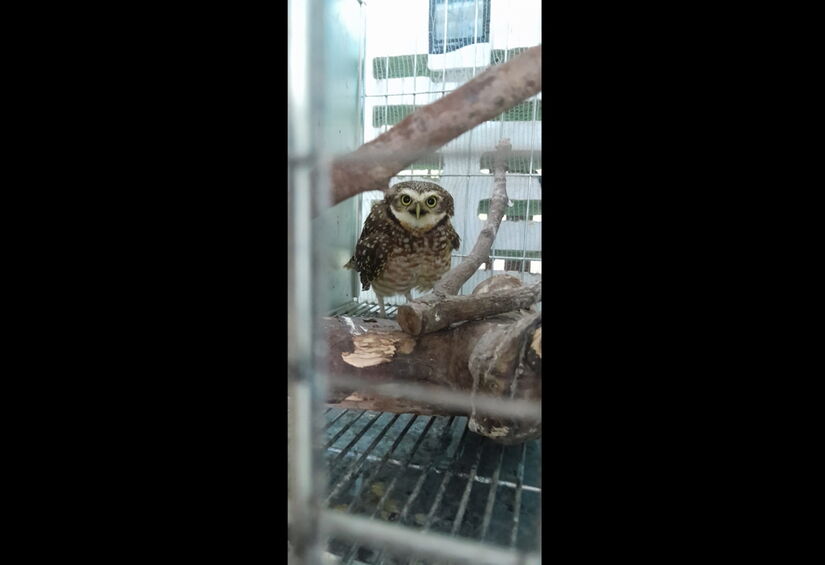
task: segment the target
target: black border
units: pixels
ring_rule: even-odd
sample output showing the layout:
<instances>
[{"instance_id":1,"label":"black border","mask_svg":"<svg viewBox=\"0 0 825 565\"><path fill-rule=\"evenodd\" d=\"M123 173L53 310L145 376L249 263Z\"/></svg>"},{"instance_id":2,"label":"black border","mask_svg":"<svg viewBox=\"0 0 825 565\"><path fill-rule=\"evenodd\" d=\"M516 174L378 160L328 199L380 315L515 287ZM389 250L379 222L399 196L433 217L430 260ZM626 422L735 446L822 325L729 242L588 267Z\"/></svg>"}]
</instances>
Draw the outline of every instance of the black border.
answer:
<instances>
[{"instance_id":1,"label":"black border","mask_svg":"<svg viewBox=\"0 0 825 565\"><path fill-rule=\"evenodd\" d=\"M286 91L271 62L287 49L284 13L229 11L107 12L106 26L84 14L54 14L52 48L42 52L29 40L42 88L20 112L36 135L37 211L49 209L48 254L41 245L31 251L42 272L36 292L18 300L36 322L37 353L60 370L25 377L36 385L30 404L48 407L31 443L56 481L40 481L30 489L59 519L59 530L84 533L70 541L111 553L222 556L273 555L276 506L282 519L283 443L271 440L283 429L284 342L283 273L271 257L288 234L271 216L284 205L286 154L280 142ZM543 305L548 320L543 478L545 557L595 551L658 555L702 553L733 523L763 532L770 480L758 485L760 507L752 499L777 440L759 424L766 412L778 419L772 398L750 399L766 366L775 382L785 377L779 366L771 307L778 293L770 284L785 273L784 249L764 255L785 216L795 222L803 205L777 212L773 196L792 170L776 140L793 140L773 124L787 121L787 107L772 97L791 80L770 61L788 61L760 44L771 21L742 30L739 12L654 13L662 25L650 25L651 12L544 6L544 154L547 209L544 232L548 276ZM18 239L35 238L29 225Z\"/></svg>"}]
</instances>

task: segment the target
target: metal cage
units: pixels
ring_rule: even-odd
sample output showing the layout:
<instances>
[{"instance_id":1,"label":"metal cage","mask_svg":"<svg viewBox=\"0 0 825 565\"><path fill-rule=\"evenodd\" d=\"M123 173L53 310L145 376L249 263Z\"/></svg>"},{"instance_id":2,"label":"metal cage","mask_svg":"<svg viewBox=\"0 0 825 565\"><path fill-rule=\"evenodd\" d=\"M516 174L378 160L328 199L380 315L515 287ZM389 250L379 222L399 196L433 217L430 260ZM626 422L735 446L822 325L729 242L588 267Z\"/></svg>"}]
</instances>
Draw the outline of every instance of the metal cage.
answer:
<instances>
[{"instance_id":1,"label":"metal cage","mask_svg":"<svg viewBox=\"0 0 825 565\"><path fill-rule=\"evenodd\" d=\"M318 370L318 326L310 321L329 315L368 316L378 312L372 292L362 292L354 274L341 268L351 255L375 193L365 193L313 216L313 208L326 199L330 161L383 133L418 107L436 100L492 65L504 62L525 48L540 43L539 0L369 0L289 0L289 142L289 281L289 391L288 484L289 559L297 563L538 563L540 552L540 440L505 447L468 431L466 416L428 416L347 410L324 406L324 396L330 376ZM541 94L454 140L428 158L401 172L392 183L414 177L434 180L452 193L456 202L456 228L464 242L452 259L455 266L471 247L484 220L492 182L489 154L502 136L512 140L514 149L507 181L510 207L494 247L492 269L481 269L465 285L463 293L497 272L508 272L527 282L541 277ZM387 315L394 316L399 300L388 300Z\"/></svg>"}]
</instances>

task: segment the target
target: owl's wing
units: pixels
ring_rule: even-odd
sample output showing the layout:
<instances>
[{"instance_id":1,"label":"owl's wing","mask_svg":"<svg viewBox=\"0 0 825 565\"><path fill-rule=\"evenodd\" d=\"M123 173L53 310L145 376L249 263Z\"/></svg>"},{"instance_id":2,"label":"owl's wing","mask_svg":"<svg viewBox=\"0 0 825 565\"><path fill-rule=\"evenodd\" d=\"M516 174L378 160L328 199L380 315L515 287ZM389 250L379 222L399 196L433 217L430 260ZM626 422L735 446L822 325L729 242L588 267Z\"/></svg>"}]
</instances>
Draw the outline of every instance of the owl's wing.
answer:
<instances>
[{"instance_id":1,"label":"owl's wing","mask_svg":"<svg viewBox=\"0 0 825 565\"><path fill-rule=\"evenodd\" d=\"M460 246L460 237L451 225L450 230L448 234L449 240L452 246L452 250L458 250Z\"/></svg>"},{"instance_id":2,"label":"owl's wing","mask_svg":"<svg viewBox=\"0 0 825 565\"><path fill-rule=\"evenodd\" d=\"M378 277L383 271L387 259L388 235L383 230L379 229L383 222L381 210L376 206L371 211L365 223L357 245L355 254L348 264L352 266L359 272L363 290L369 290L371 281Z\"/></svg>"}]
</instances>

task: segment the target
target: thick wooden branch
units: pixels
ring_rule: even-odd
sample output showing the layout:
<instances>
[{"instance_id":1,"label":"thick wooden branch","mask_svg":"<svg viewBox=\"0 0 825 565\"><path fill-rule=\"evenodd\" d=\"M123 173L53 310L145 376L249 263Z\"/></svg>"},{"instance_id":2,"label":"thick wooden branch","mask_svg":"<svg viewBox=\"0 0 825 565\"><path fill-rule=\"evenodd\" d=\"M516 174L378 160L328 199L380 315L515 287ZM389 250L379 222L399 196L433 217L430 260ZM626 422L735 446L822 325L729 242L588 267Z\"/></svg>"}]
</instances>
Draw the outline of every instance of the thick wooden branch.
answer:
<instances>
[{"instance_id":1,"label":"thick wooden branch","mask_svg":"<svg viewBox=\"0 0 825 565\"><path fill-rule=\"evenodd\" d=\"M323 318L322 325L328 355L325 369L329 377L329 404L341 407L401 413L465 415L471 417L476 432L505 443L537 436L540 432L540 409L535 406L541 395L540 368L527 357L523 343L538 344L530 350L540 352L540 340L536 341L536 329L540 327L540 316L536 325L535 314L510 313L418 337L408 335L392 320L345 317ZM489 352L477 349L482 341L495 343L498 362L492 369L485 360ZM528 414L523 407L503 409L509 399L528 403L533 409ZM399 387L419 391L418 394L381 394L388 388ZM532 363L531 376L525 377L524 363ZM353 385L346 377L355 377L358 383Z\"/></svg>"},{"instance_id":2,"label":"thick wooden branch","mask_svg":"<svg viewBox=\"0 0 825 565\"><path fill-rule=\"evenodd\" d=\"M391 178L412 163L480 124L491 119L541 91L541 65L542 47L540 45L529 49L506 63L492 67L452 92L433 103L418 109L387 132L353 152L334 161L331 168L331 202L336 204L361 192L372 190L386 190Z\"/></svg>"},{"instance_id":3,"label":"thick wooden branch","mask_svg":"<svg viewBox=\"0 0 825 565\"><path fill-rule=\"evenodd\" d=\"M541 299L541 281L527 287L520 287L480 294L474 294L467 296L451 296L437 299L432 302L421 302L415 301L398 308L397 320L401 328L410 335L417 336L447 328L454 323L467 320L476 320L515 310L528 309Z\"/></svg>"}]
</instances>

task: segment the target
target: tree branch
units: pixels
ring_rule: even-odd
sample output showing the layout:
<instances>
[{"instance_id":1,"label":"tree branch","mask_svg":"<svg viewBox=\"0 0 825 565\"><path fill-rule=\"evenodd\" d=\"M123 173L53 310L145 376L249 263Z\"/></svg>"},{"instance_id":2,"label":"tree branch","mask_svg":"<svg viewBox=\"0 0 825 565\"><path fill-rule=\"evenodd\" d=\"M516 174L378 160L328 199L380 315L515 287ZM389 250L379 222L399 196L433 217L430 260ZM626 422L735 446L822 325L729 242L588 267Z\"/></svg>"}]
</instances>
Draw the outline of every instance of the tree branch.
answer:
<instances>
[{"instance_id":1,"label":"tree branch","mask_svg":"<svg viewBox=\"0 0 825 565\"><path fill-rule=\"evenodd\" d=\"M457 294L462 285L478 270L481 265L489 260L491 249L509 200L506 189L506 179L507 159L511 151L512 147L508 139L503 139L497 144L494 165L494 186L487 218L484 227L481 231L471 252L466 256L462 262L443 276L433 289L433 295L453 295Z\"/></svg>"},{"instance_id":2,"label":"tree branch","mask_svg":"<svg viewBox=\"0 0 825 565\"><path fill-rule=\"evenodd\" d=\"M541 64L542 48L541 44L528 50L506 63L492 67L446 96L416 111L387 132L353 152L333 161L331 173L332 180L331 199L333 205L359 193L371 190L386 190L392 177L412 163L480 124L495 117L541 91Z\"/></svg>"},{"instance_id":3,"label":"tree branch","mask_svg":"<svg viewBox=\"0 0 825 565\"><path fill-rule=\"evenodd\" d=\"M525 310L541 300L541 281L527 287L520 287L467 296L436 297L436 301L424 303L417 301L399 307L396 319L400 327L410 335L417 336L446 328L455 322L480 319L516 310Z\"/></svg>"}]
</instances>

